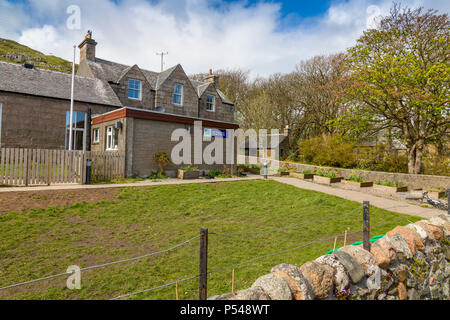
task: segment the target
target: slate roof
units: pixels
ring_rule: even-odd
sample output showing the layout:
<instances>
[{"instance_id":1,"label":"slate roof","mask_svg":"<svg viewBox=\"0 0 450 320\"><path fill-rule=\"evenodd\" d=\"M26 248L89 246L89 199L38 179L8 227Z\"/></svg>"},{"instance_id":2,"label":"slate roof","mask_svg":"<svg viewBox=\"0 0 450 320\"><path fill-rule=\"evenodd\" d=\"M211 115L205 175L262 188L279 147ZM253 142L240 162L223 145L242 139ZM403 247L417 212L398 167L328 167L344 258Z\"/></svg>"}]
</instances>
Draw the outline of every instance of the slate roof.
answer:
<instances>
[{"instance_id":1,"label":"slate roof","mask_svg":"<svg viewBox=\"0 0 450 320\"><path fill-rule=\"evenodd\" d=\"M55 98L66 99L70 100L71 94L72 75L59 72L41 69L26 69L21 65L4 62L0 62L0 91L4 91L34 95ZM74 95L74 100L76 101L121 107L122 105L118 98L108 83L104 80L78 76L75 76Z\"/></svg>"},{"instance_id":2,"label":"slate roof","mask_svg":"<svg viewBox=\"0 0 450 320\"><path fill-rule=\"evenodd\" d=\"M86 60L94 76L95 77L110 82L116 83L133 67L101 59L95 57L95 60ZM176 65L159 73L143 69L140 69L153 89L158 90L161 85L167 80L178 65ZM191 80L192 85L197 91L199 98L203 95L209 85L204 82L193 80ZM217 91L223 103L233 105L233 102L228 99L223 92L222 93L218 88Z\"/></svg>"}]
</instances>

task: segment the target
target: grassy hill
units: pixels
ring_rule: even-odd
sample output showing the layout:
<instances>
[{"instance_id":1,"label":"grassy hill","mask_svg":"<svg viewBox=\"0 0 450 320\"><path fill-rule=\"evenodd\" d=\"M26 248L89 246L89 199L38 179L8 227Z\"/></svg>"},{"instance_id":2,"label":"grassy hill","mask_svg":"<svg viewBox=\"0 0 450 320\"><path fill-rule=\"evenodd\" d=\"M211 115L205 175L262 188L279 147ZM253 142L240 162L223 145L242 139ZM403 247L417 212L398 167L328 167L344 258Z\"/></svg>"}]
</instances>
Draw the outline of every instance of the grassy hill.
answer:
<instances>
[{"instance_id":1,"label":"grassy hill","mask_svg":"<svg viewBox=\"0 0 450 320\"><path fill-rule=\"evenodd\" d=\"M32 49L26 46L20 44L14 41L0 38L0 61L4 61L18 64L31 63L39 68L52 70L67 73L72 73L72 63L68 61L61 58L50 55L46 55L38 51Z\"/></svg>"}]
</instances>

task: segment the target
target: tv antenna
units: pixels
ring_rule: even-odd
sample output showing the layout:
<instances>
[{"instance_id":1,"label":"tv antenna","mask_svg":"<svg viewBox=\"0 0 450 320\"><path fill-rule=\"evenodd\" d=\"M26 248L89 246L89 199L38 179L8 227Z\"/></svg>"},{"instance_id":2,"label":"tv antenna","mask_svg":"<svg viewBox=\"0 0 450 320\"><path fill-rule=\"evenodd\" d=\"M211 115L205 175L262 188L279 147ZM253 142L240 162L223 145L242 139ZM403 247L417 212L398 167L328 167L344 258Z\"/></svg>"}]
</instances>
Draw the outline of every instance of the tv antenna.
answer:
<instances>
[{"instance_id":1,"label":"tv antenna","mask_svg":"<svg viewBox=\"0 0 450 320\"><path fill-rule=\"evenodd\" d=\"M161 56L161 72L163 72L164 68L164 56L170 54L167 52L160 52L162 53L157 53L155 54Z\"/></svg>"}]
</instances>

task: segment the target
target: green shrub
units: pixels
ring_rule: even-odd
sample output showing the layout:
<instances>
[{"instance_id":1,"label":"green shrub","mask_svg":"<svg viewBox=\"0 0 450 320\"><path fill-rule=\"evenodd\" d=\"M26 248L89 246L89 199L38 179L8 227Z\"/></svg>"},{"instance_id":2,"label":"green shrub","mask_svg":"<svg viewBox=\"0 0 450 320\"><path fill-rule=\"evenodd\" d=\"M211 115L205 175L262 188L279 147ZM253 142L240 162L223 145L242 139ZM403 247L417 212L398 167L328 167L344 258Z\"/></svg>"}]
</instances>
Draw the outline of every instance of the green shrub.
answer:
<instances>
[{"instance_id":1,"label":"green shrub","mask_svg":"<svg viewBox=\"0 0 450 320\"><path fill-rule=\"evenodd\" d=\"M298 142L299 155L300 153L299 159L304 162L322 166L329 166L347 168L352 168L357 165L356 156L354 151L355 143L342 141L339 136L321 136Z\"/></svg>"},{"instance_id":2,"label":"green shrub","mask_svg":"<svg viewBox=\"0 0 450 320\"><path fill-rule=\"evenodd\" d=\"M190 166L192 165L187 165L189 166L180 167L180 170L187 171L187 172L192 171L199 171L199 169L195 167Z\"/></svg>"},{"instance_id":3,"label":"green shrub","mask_svg":"<svg viewBox=\"0 0 450 320\"><path fill-rule=\"evenodd\" d=\"M328 171L321 168L320 168L316 170L315 175L316 175L329 178L335 178L337 177L337 173L335 171L329 170Z\"/></svg>"},{"instance_id":4,"label":"green shrub","mask_svg":"<svg viewBox=\"0 0 450 320\"><path fill-rule=\"evenodd\" d=\"M384 186L393 187L401 187L404 185L401 182L397 181L391 181L386 179L384 180L377 180L375 183L375 184Z\"/></svg>"}]
</instances>

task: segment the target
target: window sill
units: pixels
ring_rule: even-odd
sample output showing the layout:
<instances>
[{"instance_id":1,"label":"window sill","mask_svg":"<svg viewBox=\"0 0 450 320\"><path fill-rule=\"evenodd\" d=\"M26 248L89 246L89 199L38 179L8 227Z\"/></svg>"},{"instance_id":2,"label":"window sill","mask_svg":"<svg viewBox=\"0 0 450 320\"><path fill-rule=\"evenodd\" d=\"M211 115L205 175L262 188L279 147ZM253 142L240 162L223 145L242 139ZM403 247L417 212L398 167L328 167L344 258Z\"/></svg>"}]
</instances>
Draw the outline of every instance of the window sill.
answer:
<instances>
[{"instance_id":1,"label":"window sill","mask_svg":"<svg viewBox=\"0 0 450 320\"><path fill-rule=\"evenodd\" d=\"M142 98L139 99L135 98L128 97L129 100L140 101L142 101Z\"/></svg>"}]
</instances>

